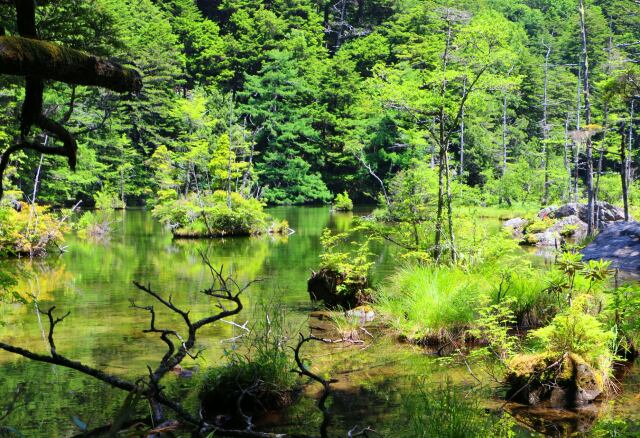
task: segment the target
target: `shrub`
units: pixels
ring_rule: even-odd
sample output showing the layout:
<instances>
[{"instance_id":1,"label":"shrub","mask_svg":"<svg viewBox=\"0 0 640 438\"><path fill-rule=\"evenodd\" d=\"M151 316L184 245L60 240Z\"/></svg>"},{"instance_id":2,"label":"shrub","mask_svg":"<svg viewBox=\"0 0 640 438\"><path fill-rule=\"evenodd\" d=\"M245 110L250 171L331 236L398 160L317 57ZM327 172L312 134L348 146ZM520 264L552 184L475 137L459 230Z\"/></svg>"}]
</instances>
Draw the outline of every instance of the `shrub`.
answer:
<instances>
[{"instance_id":1,"label":"shrub","mask_svg":"<svg viewBox=\"0 0 640 438\"><path fill-rule=\"evenodd\" d=\"M96 209L103 210L122 209L126 208L126 204L122 200L117 193L109 191L100 191L95 193L93 197L94 199Z\"/></svg>"},{"instance_id":2,"label":"shrub","mask_svg":"<svg viewBox=\"0 0 640 438\"><path fill-rule=\"evenodd\" d=\"M111 223L107 217L103 214L86 211L80 218L75 225L78 236L84 239L104 240L108 238L111 231Z\"/></svg>"},{"instance_id":3,"label":"shrub","mask_svg":"<svg viewBox=\"0 0 640 438\"><path fill-rule=\"evenodd\" d=\"M264 212L262 203L256 199L251 198L247 199L235 192L231 194L231 208L227 204L227 193L223 191L217 191L212 194L199 197L195 194L190 194L187 198L173 199L169 198L154 207L152 214L171 229L174 235L180 237L211 237L260 234L267 231L267 216Z\"/></svg>"},{"instance_id":4,"label":"shrub","mask_svg":"<svg viewBox=\"0 0 640 438\"><path fill-rule=\"evenodd\" d=\"M64 240L64 234L68 229L68 225L49 211L48 207L38 206L29 206L25 203L21 203L22 208L19 212L10 207L0 207L0 255L14 255L43 256L52 246L59 246Z\"/></svg>"},{"instance_id":5,"label":"shrub","mask_svg":"<svg viewBox=\"0 0 640 438\"><path fill-rule=\"evenodd\" d=\"M270 234L287 235L291 232L290 225L289 227L289 222L285 219L286 220L277 221L273 221L268 231Z\"/></svg>"},{"instance_id":6,"label":"shrub","mask_svg":"<svg viewBox=\"0 0 640 438\"><path fill-rule=\"evenodd\" d=\"M321 300L329 307L339 307L350 308L368 301L370 296L369 283L369 274L373 264L369 244L374 238L370 237L361 242L349 241L350 233L344 233L332 234L329 229L325 229L321 237L321 242L323 249L320 255L320 272L313 272L311 277L308 281L308 290L313 301Z\"/></svg>"},{"instance_id":7,"label":"shrub","mask_svg":"<svg viewBox=\"0 0 640 438\"><path fill-rule=\"evenodd\" d=\"M574 300L571 306L556 316L548 326L530 332L529 337L533 342L535 350L560 355L567 353L575 353L585 360L591 367L602 372L609 378L615 357L613 351L614 332L605 328L603 324L593 315L595 306L599 306L590 295L581 295Z\"/></svg>"},{"instance_id":8,"label":"shrub","mask_svg":"<svg viewBox=\"0 0 640 438\"><path fill-rule=\"evenodd\" d=\"M353 211L353 203L346 191L342 193L337 193L333 206L334 210L339 211Z\"/></svg>"},{"instance_id":9,"label":"shrub","mask_svg":"<svg viewBox=\"0 0 640 438\"><path fill-rule=\"evenodd\" d=\"M524 230L525 234L530 234L539 233L544 231L551 227L556 221L553 219L546 217L543 219L536 219L529 221Z\"/></svg>"}]
</instances>

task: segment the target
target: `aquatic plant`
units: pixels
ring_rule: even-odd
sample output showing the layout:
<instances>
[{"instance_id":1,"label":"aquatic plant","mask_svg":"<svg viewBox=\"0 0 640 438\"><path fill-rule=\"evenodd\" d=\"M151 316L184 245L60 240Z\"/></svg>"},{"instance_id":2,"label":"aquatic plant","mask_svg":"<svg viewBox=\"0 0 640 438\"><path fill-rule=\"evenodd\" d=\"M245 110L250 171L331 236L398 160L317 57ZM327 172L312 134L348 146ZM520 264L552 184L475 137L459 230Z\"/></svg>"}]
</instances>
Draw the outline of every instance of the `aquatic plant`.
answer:
<instances>
[{"instance_id":1,"label":"aquatic plant","mask_svg":"<svg viewBox=\"0 0 640 438\"><path fill-rule=\"evenodd\" d=\"M410 387L415 388L415 392L403 395L403 406L410 421L410 428L408 436L419 438L455 438L478 437L513 437L514 420L506 418L499 419L492 415L482 406L480 396L468 388L455 386L450 379L439 382L432 382L425 379L410 382Z\"/></svg>"}]
</instances>

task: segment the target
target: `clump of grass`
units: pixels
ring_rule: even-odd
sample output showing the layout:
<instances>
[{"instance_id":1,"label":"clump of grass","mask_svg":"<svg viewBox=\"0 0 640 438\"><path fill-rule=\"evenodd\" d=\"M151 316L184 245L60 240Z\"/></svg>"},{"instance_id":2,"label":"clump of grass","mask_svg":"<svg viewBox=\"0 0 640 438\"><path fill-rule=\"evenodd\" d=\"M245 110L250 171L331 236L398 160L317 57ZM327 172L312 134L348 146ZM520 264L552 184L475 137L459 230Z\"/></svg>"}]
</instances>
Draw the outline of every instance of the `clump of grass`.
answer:
<instances>
[{"instance_id":1,"label":"clump of grass","mask_svg":"<svg viewBox=\"0 0 640 438\"><path fill-rule=\"evenodd\" d=\"M500 274L500 277L495 280L492 295L492 302L497 303L507 298L516 319L516 324L520 327L527 328L538 327L549 321L558 310L558 304L556 299L549 291L549 272L535 270L529 267L522 267L511 269L505 273Z\"/></svg>"},{"instance_id":2,"label":"clump of grass","mask_svg":"<svg viewBox=\"0 0 640 438\"><path fill-rule=\"evenodd\" d=\"M293 401L298 381L297 375L291 371L296 368L292 352L288 347L289 331L283 307L277 303L263 301L256 307L256 312L259 316L247 334L241 338L233 347L225 352L228 361L226 365L208 369L202 376L200 386L200 401L206 416L228 415L234 418L259 414L269 410L278 409L288 405Z\"/></svg>"},{"instance_id":3,"label":"clump of grass","mask_svg":"<svg viewBox=\"0 0 640 438\"><path fill-rule=\"evenodd\" d=\"M457 267L438 267L417 265L400 268L375 295L376 308L386 319L387 323L410 341L425 345L438 346L453 339L461 339L467 329L472 328L478 316L479 309L488 304L496 304L508 300L508 305L515 317L515 325L527 328L540 326L550 320L558 310L557 297L549 292L549 271L533 269L521 261L512 261L513 267L506 272L497 265L489 263L467 270Z\"/></svg>"},{"instance_id":4,"label":"clump of grass","mask_svg":"<svg viewBox=\"0 0 640 438\"><path fill-rule=\"evenodd\" d=\"M375 299L378 309L386 316L390 325L411 341L424 344L437 344L464 333L465 329L473 322L476 308L490 290L490 284L481 276L470 274L458 268L419 266L410 266L398 270L390 279L387 286L376 293Z\"/></svg>"}]
</instances>

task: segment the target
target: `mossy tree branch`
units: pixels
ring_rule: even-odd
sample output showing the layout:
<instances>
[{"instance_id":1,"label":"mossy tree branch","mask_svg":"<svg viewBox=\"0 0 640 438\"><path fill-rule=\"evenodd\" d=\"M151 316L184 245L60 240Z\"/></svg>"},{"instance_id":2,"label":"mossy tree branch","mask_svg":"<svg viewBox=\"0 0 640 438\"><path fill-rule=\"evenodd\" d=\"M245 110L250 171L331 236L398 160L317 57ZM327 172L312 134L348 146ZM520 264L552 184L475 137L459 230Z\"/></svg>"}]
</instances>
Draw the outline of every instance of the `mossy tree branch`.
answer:
<instances>
[{"instance_id":1,"label":"mossy tree branch","mask_svg":"<svg viewBox=\"0 0 640 438\"><path fill-rule=\"evenodd\" d=\"M115 62L80 51L58 45L54 43L35 39L15 36L0 36L0 74L32 77L44 80L53 80L70 84L93 86L98 86L118 92L138 92L142 86L141 74L135 69L123 66Z\"/></svg>"}]
</instances>

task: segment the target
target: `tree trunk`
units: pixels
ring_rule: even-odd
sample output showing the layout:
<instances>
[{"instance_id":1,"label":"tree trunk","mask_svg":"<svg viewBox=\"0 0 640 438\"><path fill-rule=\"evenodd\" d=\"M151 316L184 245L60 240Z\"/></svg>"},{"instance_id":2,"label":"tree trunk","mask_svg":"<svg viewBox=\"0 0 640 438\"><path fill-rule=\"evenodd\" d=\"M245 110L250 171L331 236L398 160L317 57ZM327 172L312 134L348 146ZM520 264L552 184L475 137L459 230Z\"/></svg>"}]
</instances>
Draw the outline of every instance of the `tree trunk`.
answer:
<instances>
[{"instance_id":1,"label":"tree trunk","mask_svg":"<svg viewBox=\"0 0 640 438\"><path fill-rule=\"evenodd\" d=\"M582 40L582 49L584 77L583 93L585 102L585 123L588 127L591 123L591 109L590 98L589 75L589 66L587 44L587 32L585 20L585 15L584 0L579 0L579 6L580 24ZM587 176L586 180L588 201L587 204L587 231L588 235L592 235L594 231L594 205L592 147L591 135L588 135L586 142L586 154Z\"/></svg>"},{"instance_id":2,"label":"tree trunk","mask_svg":"<svg viewBox=\"0 0 640 438\"><path fill-rule=\"evenodd\" d=\"M226 203L228 208L231 209L232 205L231 198L231 191L232 169L232 140L233 142L232 133L232 128L233 106L233 99L230 95L229 104L229 124L228 131L229 139L228 158L227 181L227 190Z\"/></svg>"},{"instance_id":3,"label":"tree trunk","mask_svg":"<svg viewBox=\"0 0 640 438\"><path fill-rule=\"evenodd\" d=\"M604 114L604 129L603 136L599 153L598 165L597 170L596 181L594 193L594 200L596 212L595 213L595 224L596 228L600 229L600 208L598 202L597 204L599 193L600 181L603 165L604 154L606 149L606 139L608 131L608 125L609 105L608 101L605 101Z\"/></svg>"},{"instance_id":4,"label":"tree trunk","mask_svg":"<svg viewBox=\"0 0 640 438\"><path fill-rule=\"evenodd\" d=\"M625 142L625 128L624 123L621 127L620 160L620 169L622 188L622 192L624 211L624 215L625 221L629 221L628 189L628 178L627 171L628 171L626 150L627 146Z\"/></svg>"},{"instance_id":5,"label":"tree trunk","mask_svg":"<svg viewBox=\"0 0 640 438\"><path fill-rule=\"evenodd\" d=\"M434 258L437 264L439 262L442 254L442 238L443 222L444 200L444 190L445 186L444 182L445 172L445 156L446 152L443 144L439 149L439 161L438 184L438 197L435 229L434 250Z\"/></svg>"},{"instance_id":6,"label":"tree trunk","mask_svg":"<svg viewBox=\"0 0 640 438\"><path fill-rule=\"evenodd\" d=\"M628 142L627 165L626 163L627 168L626 172L627 178L627 187L631 186L632 172L632 148L634 140L633 134L634 112L634 101L632 97L630 108L630 117L628 138Z\"/></svg>"},{"instance_id":7,"label":"tree trunk","mask_svg":"<svg viewBox=\"0 0 640 438\"><path fill-rule=\"evenodd\" d=\"M465 132L464 116L465 117L464 105L461 112L460 140L460 156L459 171L460 173L459 178L461 182L463 180L464 170L464 158L465 138L464 139ZM466 76L463 81L463 95L466 95Z\"/></svg>"},{"instance_id":8,"label":"tree trunk","mask_svg":"<svg viewBox=\"0 0 640 438\"><path fill-rule=\"evenodd\" d=\"M542 133L543 135L542 149L543 163L544 179L544 183L542 204L545 205L548 203L549 193L549 183L548 160L549 162L548 149L549 130L548 119L548 69L549 65L548 62L551 51L551 47L547 45L547 50L545 54L544 73L543 105Z\"/></svg>"},{"instance_id":9,"label":"tree trunk","mask_svg":"<svg viewBox=\"0 0 640 438\"><path fill-rule=\"evenodd\" d=\"M507 97L506 92L503 96L503 102L502 125L502 176L504 176L506 172L507 164L507 142L506 138L507 136Z\"/></svg>"},{"instance_id":10,"label":"tree trunk","mask_svg":"<svg viewBox=\"0 0 640 438\"><path fill-rule=\"evenodd\" d=\"M567 173L567 193L565 198L568 203L571 199L572 191L572 177L570 165L569 160L569 137L568 133L569 119L569 115L568 113L565 121L564 132L564 154L563 159L565 170Z\"/></svg>"}]
</instances>

